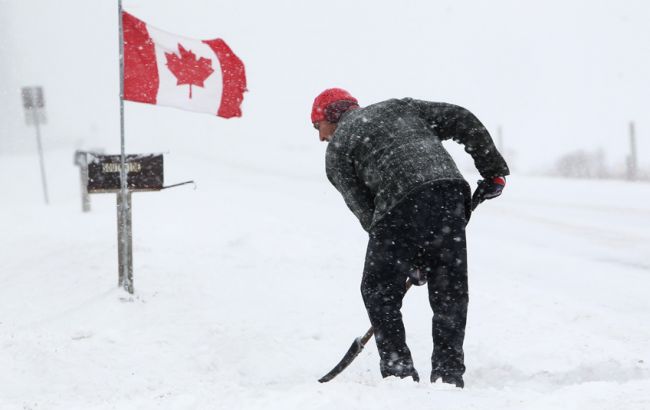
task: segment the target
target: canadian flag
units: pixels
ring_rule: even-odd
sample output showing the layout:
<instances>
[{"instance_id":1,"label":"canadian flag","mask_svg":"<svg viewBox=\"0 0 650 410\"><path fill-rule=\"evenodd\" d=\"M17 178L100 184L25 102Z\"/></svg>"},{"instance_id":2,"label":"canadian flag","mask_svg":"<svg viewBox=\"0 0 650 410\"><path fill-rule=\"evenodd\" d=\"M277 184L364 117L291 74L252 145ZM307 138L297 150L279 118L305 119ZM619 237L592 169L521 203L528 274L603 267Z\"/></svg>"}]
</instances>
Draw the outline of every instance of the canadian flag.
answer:
<instances>
[{"instance_id":1,"label":"canadian flag","mask_svg":"<svg viewBox=\"0 0 650 410\"><path fill-rule=\"evenodd\" d=\"M124 99L130 101L175 107L192 111L209 113L226 118L241 117L241 105L246 87L245 66L222 39L204 40L195 40L168 33L147 24L128 13L122 12L124 47Z\"/></svg>"}]
</instances>

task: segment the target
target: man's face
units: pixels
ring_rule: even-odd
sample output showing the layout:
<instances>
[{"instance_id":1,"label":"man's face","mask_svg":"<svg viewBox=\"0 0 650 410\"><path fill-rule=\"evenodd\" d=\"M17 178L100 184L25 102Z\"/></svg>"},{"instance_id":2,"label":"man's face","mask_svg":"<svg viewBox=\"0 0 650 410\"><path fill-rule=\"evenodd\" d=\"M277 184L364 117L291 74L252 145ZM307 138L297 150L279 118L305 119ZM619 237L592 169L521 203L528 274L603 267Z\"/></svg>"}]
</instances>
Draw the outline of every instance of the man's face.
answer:
<instances>
[{"instance_id":1,"label":"man's face","mask_svg":"<svg viewBox=\"0 0 650 410\"><path fill-rule=\"evenodd\" d=\"M314 123L314 127L319 131L319 137L320 141L325 141L329 142L336 129L337 125L336 123L331 123L325 120L321 120L321 121Z\"/></svg>"}]
</instances>

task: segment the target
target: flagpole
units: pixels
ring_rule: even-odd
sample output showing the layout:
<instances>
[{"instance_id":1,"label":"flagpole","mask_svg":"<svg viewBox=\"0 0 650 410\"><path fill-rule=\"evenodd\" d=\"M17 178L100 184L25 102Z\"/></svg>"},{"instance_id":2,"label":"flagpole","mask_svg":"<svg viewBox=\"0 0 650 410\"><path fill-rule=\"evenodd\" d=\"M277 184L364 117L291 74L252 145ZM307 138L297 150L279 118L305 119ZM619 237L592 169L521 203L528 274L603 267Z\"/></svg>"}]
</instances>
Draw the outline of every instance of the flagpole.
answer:
<instances>
[{"instance_id":1,"label":"flagpole","mask_svg":"<svg viewBox=\"0 0 650 410\"><path fill-rule=\"evenodd\" d=\"M119 285L123 287L129 293L133 294L131 255L129 251L129 245L130 239L129 235L128 222L130 222L130 208L131 202L127 187L127 175L125 145L124 106L124 42L122 12L122 0L118 0L119 47L120 109L120 135L121 139L120 176L121 183L118 198L118 255L119 273Z\"/></svg>"}]
</instances>

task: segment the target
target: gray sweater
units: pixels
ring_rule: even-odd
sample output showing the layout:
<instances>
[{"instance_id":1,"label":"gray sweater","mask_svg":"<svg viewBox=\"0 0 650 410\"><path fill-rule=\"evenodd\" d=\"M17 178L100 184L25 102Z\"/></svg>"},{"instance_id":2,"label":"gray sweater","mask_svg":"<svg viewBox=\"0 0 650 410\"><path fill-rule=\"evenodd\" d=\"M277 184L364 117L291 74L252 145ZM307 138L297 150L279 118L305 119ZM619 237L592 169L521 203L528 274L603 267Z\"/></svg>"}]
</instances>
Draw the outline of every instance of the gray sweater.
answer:
<instances>
[{"instance_id":1,"label":"gray sweater","mask_svg":"<svg viewBox=\"0 0 650 410\"><path fill-rule=\"evenodd\" d=\"M411 192L425 185L444 180L464 180L453 160L441 143L442 140L452 139L465 146L465 150L473 157L476 168L484 178L509 175L509 171L506 163L497 150L487 130L474 115L464 108L449 104L423 101L406 98L401 100L393 99L347 112L343 115L327 148L326 161L327 177L342 195L346 203L367 231Z\"/></svg>"}]
</instances>

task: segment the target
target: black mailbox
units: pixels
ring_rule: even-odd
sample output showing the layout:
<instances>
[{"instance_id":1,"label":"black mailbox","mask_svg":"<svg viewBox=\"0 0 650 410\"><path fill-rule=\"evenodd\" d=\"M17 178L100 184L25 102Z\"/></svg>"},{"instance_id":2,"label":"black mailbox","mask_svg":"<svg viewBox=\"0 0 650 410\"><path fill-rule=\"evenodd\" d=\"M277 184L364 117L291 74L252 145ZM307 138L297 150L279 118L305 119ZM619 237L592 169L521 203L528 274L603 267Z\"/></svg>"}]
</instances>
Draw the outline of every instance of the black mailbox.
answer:
<instances>
[{"instance_id":1,"label":"black mailbox","mask_svg":"<svg viewBox=\"0 0 650 410\"><path fill-rule=\"evenodd\" d=\"M164 184L163 165L163 154L146 154L142 155L126 155L127 181L127 187L129 191L157 191L162 189ZM88 193L114 193L121 189L120 179L121 161L120 155L101 155L88 153L87 163L88 171Z\"/></svg>"}]
</instances>

